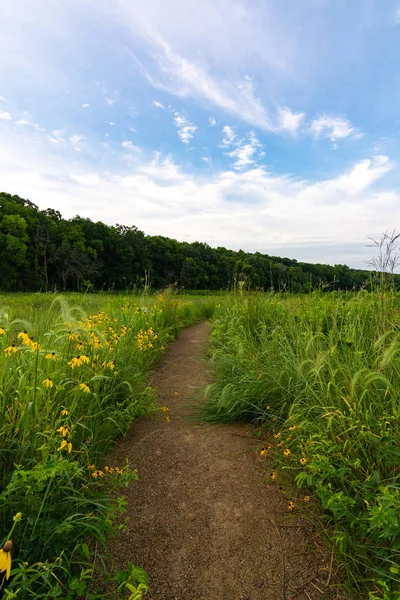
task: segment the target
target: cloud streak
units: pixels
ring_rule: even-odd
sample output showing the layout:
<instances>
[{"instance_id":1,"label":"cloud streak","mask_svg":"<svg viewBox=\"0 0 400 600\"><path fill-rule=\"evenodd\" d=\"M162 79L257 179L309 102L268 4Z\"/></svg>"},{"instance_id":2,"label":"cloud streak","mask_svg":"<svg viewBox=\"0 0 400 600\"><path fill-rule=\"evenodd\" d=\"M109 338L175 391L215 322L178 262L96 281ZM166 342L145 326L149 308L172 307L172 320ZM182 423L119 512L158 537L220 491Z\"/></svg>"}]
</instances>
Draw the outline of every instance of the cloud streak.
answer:
<instances>
[{"instance_id":1,"label":"cloud streak","mask_svg":"<svg viewBox=\"0 0 400 600\"><path fill-rule=\"evenodd\" d=\"M183 144L189 144L189 141L193 138L195 133L198 127L188 120L181 114L175 111L174 120L175 125L177 128L179 137Z\"/></svg>"}]
</instances>

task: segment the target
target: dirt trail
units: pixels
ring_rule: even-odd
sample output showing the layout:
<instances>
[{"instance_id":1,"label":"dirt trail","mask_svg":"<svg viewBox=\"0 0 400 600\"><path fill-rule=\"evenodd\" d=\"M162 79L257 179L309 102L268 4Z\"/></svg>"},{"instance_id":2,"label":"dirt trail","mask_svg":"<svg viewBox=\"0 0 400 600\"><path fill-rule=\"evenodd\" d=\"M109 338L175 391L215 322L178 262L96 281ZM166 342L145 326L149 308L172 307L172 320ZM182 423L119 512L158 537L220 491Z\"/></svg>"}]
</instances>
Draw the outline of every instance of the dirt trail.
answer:
<instances>
[{"instance_id":1,"label":"dirt trail","mask_svg":"<svg viewBox=\"0 0 400 600\"><path fill-rule=\"evenodd\" d=\"M209 335L208 323L201 323L183 331L176 342L169 345L152 383L158 394L160 405L167 405L170 412L152 415L136 422L116 452L122 463L126 456L139 470L140 480L128 489L130 529L111 541L111 549L117 568L125 568L129 559L147 570L150 587L149 600L303 600L339 597L335 589L325 585L330 578L330 562L312 526L301 514L288 512L288 503L292 498L268 480L269 474L259 456L261 443L252 436L253 428L249 425L219 425L201 424L188 420L193 413L193 400L211 379L205 356ZM172 420L169 424L166 420L167 413Z\"/></svg>"}]
</instances>

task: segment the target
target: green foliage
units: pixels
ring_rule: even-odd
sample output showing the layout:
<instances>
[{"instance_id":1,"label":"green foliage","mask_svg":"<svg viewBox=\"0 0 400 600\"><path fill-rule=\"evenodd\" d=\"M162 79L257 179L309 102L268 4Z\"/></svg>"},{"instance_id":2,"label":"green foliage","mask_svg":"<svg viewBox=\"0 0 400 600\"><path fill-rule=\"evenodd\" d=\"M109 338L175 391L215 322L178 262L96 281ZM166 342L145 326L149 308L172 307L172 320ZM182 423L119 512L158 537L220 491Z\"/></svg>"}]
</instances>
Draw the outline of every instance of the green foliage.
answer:
<instances>
[{"instance_id":1,"label":"green foliage","mask_svg":"<svg viewBox=\"0 0 400 600\"><path fill-rule=\"evenodd\" d=\"M335 527L333 542L347 569L350 582L360 593L369 590L372 598L396 599L400 597L400 406L398 401L400 386L400 362L399 296L395 293L340 293L324 294L315 292L307 296L241 295L227 299L215 312L213 332L213 356L217 373L216 382L208 388L206 418L213 421L253 420L276 432L275 457L282 468L292 472L299 487L306 486L322 506L326 519Z\"/></svg>"},{"instance_id":2,"label":"green foliage","mask_svg":"<svg viewBox=\"0 0 400 600\"><path fill-rule=\"evenodd\" d=\"M246 289L269 290L289 290L293 292L308 292L321 285L328 289L358 289L367 284L371 276L370 272L351 269L344 265L333 266L302 263L291 259L219 248L214 249L204 243L196 242L190 244L159 236L146 236L134 226L129 227L121 225L111 226L77 216L69 220L63 219L60 213L51 209L41 210L29 201L6 193L0 193L0 257L2 268L1 289L5 291L96 290L125 290L141 287L162 289L170 285L196 290ZM399 286L399 278L394 276L393 283Z\"/></svg>"},{"instance_id":3,"label":"green foliage","mask_svg":"<svg viewBox=\"0 0 400 600\"><path fill-rule=\"evenodd\" d=\"M139 600L148 588L142 569L130 565L126 571L113 575L103 572L99 556L107 538L118 528L127 527L123 519L126 503L118 491L138 479L138 472L128 464L108 465L106 457L114 441L126 432L133 420L143 414L156 409L153 391L147 383L152 364L162 355L165 346L183 327L212 315L214 300L205 298L179 298L169 290L157 296L72 296L67 299L43 294L1 297L0 329L0 549L10 536L13 541L11 578L7 581L0 572L1 597L23 600L33 598L122 598ZM100 583L103 578L107 583L105 590L96 591L93 580Z\"/></svg>"}]
</instances>

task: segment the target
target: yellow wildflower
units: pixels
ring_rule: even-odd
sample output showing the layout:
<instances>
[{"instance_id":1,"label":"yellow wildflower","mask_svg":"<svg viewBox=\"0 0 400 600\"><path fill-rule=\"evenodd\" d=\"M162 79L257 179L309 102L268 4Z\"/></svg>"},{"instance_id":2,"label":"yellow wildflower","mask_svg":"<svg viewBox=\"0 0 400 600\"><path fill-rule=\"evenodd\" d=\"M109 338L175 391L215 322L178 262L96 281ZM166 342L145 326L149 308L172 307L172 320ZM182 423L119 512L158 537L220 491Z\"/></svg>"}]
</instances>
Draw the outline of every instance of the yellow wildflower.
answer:
<instances>
[{"instance_id":1,"label":"yellow wildflower","mask_svg":"<svg viewBox=\"0 0 400 600\"><path fill-rule=\"evenodd\" d=\"M309 502L310 501L310 497L309 496L305 496L303 500L305 501L303 502Z\"/></svg>"},{"instance_id":2,"label":"yellow wildflower","mask_svg":"<svg viewBox=\"0 0 400 600\"><path fill-rule=\"evenodd\" d=\"M29 345L33 351L39 350L40 348L40 343L33 340L33 338L30 338L29 343Z\"/></svg>"},{"instance_id":3,"label":"yellow wildflower","mask_svg":"<svg viewBox=\"0 0 400 600\"><path fill-rule=\"evenodd\" d=\"M59 450L67 449L70 454L72 450L72 444L70 441L63 439L60 446L58 449Z\"/></svg>"},{"instance_id":4,"label":"yellow wildflower","mask_svg":"<svg viewBox=\"0 0 400 600\"><path fill-rule=\"evenodd\" d=\"M92 465L88 465L88 469L90 470L94 470L96 468L94 464L90 464Z\"/></svg>"},{"instance_id":5,"label":"yellow wildflower","mask_svg":"<svg viewBox=\"0 0 400 600\"><path fill-rule=\"evenodd\" d=\"M277 477L277 473L274 471L272 471L270 477L273 482Z\"/></svg>"},{"instance_id":6,"label":"yellow wildflower","mask_svg":"<svg viewBox=\"0 0 400 600\"><path fill-rule=\"evenodd\" d=\"M6 332L4 328L2 327L0 327L0 335L5 335Z\"/></svg>"},{"instance_id":7,"label":"yellow wildflower","mask_svg":"<svg viewBox=\"0 0 400 600\"><path fill-rule=\"evenodd\" d=\"M164 412L168 412L169 410L168 406L164 405L166 406L163 406L161 410Z\"/></svg>"},{"instance_id":8,"label":"yellow wildflower","mask_svg":"<svg viewBox=\"0 0 400 600\"><path fill-rule=\"evenodd\" d=\"M5 576L7 580L9 579L11 570L11 557L12 541L8 540L0 551L0 572L5 572Z\"/></svg>"},{"instance_id":9,"label":"yellow wildflower","mask_svg":"<svg viewBox=\"0 0 400 600\"><path fill-rule=\"evenodd\" d=\"M281 432L279 432L273 436L275 437L273 438L277 439L281 436Z\"/></svg>"},{"instance_id":10,"label":"yellow wildflower","mask_svg":"<svg viewBox=\"0 0 400 600\"><path fill-rule=\"evenodd\" d=\"M83 355L79 357L81 358L79 359L83 362L81 363L89 364L90 360L88 356L87 355Z\"/></svg>"},{"instance_id":11,"label":"yellow wildflower","mask_svg":"<svg viewBox=\"0 0 400 600\"><path fill-rule=\"evenodd\" d=\"M293 431L298 427L296 425L292 425L294 426L289 427L289 431Z\"/></svg>"},{"instance_id":12,"label":"yellow wildflower","mask_svg":"<svg viewBox=\"0 0 400 600\"><path fill-rule=\"evenodd\" d=\"M67 363L71 368L79 367L82 365L82 361L80 356L78 356L71 359L72 360Z\"/></svg>"},{"instance_id":13,"label":"yellow wildflower","mask_svg":"<svg viewBox=\"0 0 400 600\"><path fill-rule=\"evenodd\" d=\"M86 393L90 393L90 389L88 385L85 383L81 383L80 382L79 387L82 391Z\"/></svg>"},{"instance_id":14,"label":"yellow wildflower","mask_svg":"<svg viewBox=\"0 0 400 600\"><path fill-rule=\"evenodd\" d=\"M68 339L70 341L74 341L78 342L79 340L78 334L74 333L69 332Z\"/></svg>"},{"instance_id":15,"label":"yellow wildflower","mask_svg":"<svg viewBox=\"0 0 400 600\"><path fill-rule=\"evenodd\" d=\"M102 477L104 474L104 472L100 470L97 470L92 472L92 476L93 478Z\"/></svg>"},{"instance_id":16,"label":"yellow wildflower","mask_svg":"<svg viewBox=\"0 0 400 600\"><path fill-rule=\"evenodd\" d=\"M68 416L69 414L69 410L67 409L63 409L61 412L61 416Z\"/></svg>"},{"instance_id":17,"label":"yellow wildflower","mask_svg":"<svg viewBox=\"0 0 400 600\"><path fill-rule=\"evenodd\" d=\"M18 514L17 512L15 516L14 514L13 520L14 522L18 522L21 521L22 517L22 513L20 512L18 512Z\"/></svg>"},{"instance_id":18,"label":"yellow wildflower","mask_svg":"<svg viewBox=\"0 0 400 600\"><path fill-rule=\"evenodd\" d=\"M307 459L303 457L300 459L300 463L303 465L305 465L307 463Z\"/></svg>"},{"instance_id":19,"label":"yellow wildflower","mask_svg":"<svg viewBox=\"0 0 400 600\"><path fill-rule=\"evenodd\" d=\"M13 344L9 346L3 351L8 355L6 356L10 356L12 353L16 353L17 352L17 348L16 348L15 344Z\"/></svg>"},{"instance_id":20,"label":"yellow wildflower","mask_svg":"<svg viewBox=\"0 0 400 600\"><path fill-rule=\"evenodd\" d=\"M288 510L292 510L296 507L295 506L294 502L290 501L288 506Z\"/></svg>"},{"instance_id":21,"label":"yellow wildflower","mask_svg":"<svg viewBox=\"0 0 400 600\"><path fill-rule=\"evenodd\" d=\"M26 331L23 331L18 334L17 338L21 340L24 346L25 345L30 345L30 339Z\"/></svg>"},{"instance_id":22,"label":"yellow wildflower","mask_svg":"<svg viewBox=\"0 0 400 600\"><path fill-rule=\"evenodd\" d=\"M56 431L62 435L62 437L67 437L70 433L70 427L68 426L60 426L60 428Z\"/></svg>"},{"instance_id":23,"label":"yellow wildflower","mask_svg":"<svg viewBox=\"0 0 400 600\"><path fill-rule=\"evenodd\" d=\"M263 448L260 452L260 457L261 455L263 457L267 455L268 451L268 449L267 448Z\"/></svg>"},{"instance_id":24,"label":"yellow wildflower","mask_svg":"<svg viewBox=\"0 0 400 600\"><path fill-rule=\"evenodd\" d=\"M171 422L171 420L169 416L166 417L166 422L169 423Z\"/></svg>"},{"instance_id":25,"label":"yellow wildflower","mask_svg":"<svg viewBox=\"0 0 400 600\"><path fill-rule=\"evenodd\" d=\"M52 378L47 378L42 381L42 384L49 388L52 388L54 386L54 382L53 382Z\"/></svg>"},{"instance_id":26,"label":"yellow wildflower","mask_svg":"<svg viewBox=\"0 0 400 600\"><path fill-rule=\"evenodd\" d=\"M291 453L292 452L288 449L287 448L284 452L285 457L286 456L289 456Z\"/></svg>"},{"instance_id":27,"label":"yellow wildflower","mask_svg":"<svg viewBox=\"0 0 400 600\"><path fill-rule=\"evenodd\" d=\"M57 359L55 352L52 352L50 353L45 356L46 361L47 360L51 360L56 361Z\"/></svg>"}]
</instances>

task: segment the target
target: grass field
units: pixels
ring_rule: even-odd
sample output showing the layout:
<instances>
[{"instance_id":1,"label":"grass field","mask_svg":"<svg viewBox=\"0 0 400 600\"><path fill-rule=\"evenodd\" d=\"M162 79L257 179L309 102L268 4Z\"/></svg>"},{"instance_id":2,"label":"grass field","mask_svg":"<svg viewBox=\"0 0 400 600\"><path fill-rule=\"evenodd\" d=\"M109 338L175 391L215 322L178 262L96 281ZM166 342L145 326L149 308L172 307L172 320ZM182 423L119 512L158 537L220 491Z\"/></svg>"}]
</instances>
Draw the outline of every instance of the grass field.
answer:
<instances>
[{"instance_id":1,"label":"grass field","mask_svg":"<svg viewBox=\"0 0 400 600\"><path fill-rule=\"evenodd\" d=\"M104 592L98 596L92 583L92 562L96 554L96 564L101 572L101 546L112 531L117 520L124 511L124 501L116 491L138 477L129 464L109 465L105 458L114 440L126 432L131 422L142 414L156 409L152 389L147 385L151 367L162 354L165 346L182 327L211 316L215 301L207 298L182 298L166 293L155 296L91 295L82 296L71 294L67 297L48 295L8 295L0 297L0 473L0 507L1 545L13 538L11 579L0 579L3 598L105 598ZM143 572L132 568L129 572L115 574L114 588L118 586L120 597L140 598L145 585ZM0 567L4 567L5 553L0 556Z\"/></svg>"},{"instance_id":2,"label":"grass field","mask_svg":"<svg viewBox=\"0 0 400 600\"><path fill-rule=\"evenodd\" d=\"M305 497L322 506L326 523L330 525L337 558L343 562L352 588L358 597L400 599L400 296L390 293L327 294L316 292L307 296L245 295L221 303L214 316L213 343L213 358L216 368L216 380L208 389L206 418L212 421L254 420L275 434L273 448L266 449L278 466L278 473L286 470L304 491Z\"/></svg>"},{"instance_id":3,"label":"grass field","mask_svg":"<svg viewBox=\"0 0 400 600\"><path fill-rule=\"evenodd\" d=\"M2 582L3 598L105 598L105 592L96 592L92 572L94 557L98 579L105 578L107 589L119 588L119 597L140 598L146 587L144 572L132 566L128 571L109 575L102 567L102 546L115 527L123 527L124 499L117 491L139 476L128 464L108 464L106 458L115 440L126 432L132 420L156 408L148 373L167 345L185 325L213 316L212 355L216 369L215 382L207 389L205 418L211 421L251 420L275 435L273 445L264 449L276 466L275 484L284 472L302 489L302 496L321 512L339 563L345 566L350 587L358 598L394 600L400 598L400 297L393 293L316 293L301 295L241 293L222 296L178 296L169 292L157 295L0 295L0 378L1 492L0 501L1 545L13 538L11 578Z\"/></svg>"}]
</instances>

